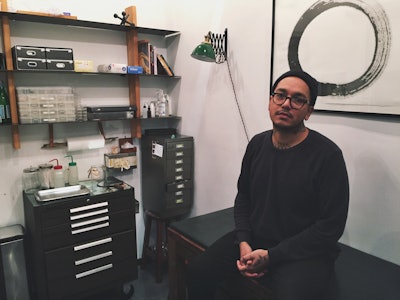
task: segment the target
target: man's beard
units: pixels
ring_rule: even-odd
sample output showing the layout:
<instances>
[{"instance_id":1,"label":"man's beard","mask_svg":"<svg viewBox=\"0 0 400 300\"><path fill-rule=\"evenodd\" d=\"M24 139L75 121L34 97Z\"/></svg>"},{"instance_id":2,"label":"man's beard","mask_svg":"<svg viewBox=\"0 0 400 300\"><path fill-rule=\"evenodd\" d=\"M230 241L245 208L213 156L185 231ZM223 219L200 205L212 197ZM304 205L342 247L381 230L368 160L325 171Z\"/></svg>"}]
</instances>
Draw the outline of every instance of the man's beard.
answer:
<instances>
[{"instance_id":1,"label":"man's beard","mask_svg":"<svg viewBox=\"0 0 400 300\"><path fill-rule=\"evenodd\" d=\"M284 134L296 134L305 130L306 127L305 126L303 121L300 122L291 126L283 126L274 122L273 123L273 129L277 131Z\"/></svg>"}]
</instances>

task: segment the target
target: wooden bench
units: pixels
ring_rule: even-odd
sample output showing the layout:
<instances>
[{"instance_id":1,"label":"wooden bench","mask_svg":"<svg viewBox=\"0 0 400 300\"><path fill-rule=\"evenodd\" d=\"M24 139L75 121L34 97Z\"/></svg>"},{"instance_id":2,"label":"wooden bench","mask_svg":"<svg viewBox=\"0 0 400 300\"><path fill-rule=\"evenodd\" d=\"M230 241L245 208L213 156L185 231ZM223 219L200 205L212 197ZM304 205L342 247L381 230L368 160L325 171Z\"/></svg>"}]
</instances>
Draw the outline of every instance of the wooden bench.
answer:
<instances>
[{"instance_id":1,"label":"wooden bench","mask_svg":"<svg viewBox=\"0 0 400 300\"><path fill-rule=\"evenodd\" d=\"M339 244L342 250L336 262L335 276L332 281L328 297L324 300L400 300L400 266L363 252L343 244ZM171 223L168 229L169 280L169 300L186 300L185 281L185 267L191 259L203 251L222 235L232 230L234 226L233 221L233 207L223 210ZM225 283L218 292L219 299L233 299L232 292L239 299L271 300L270 291L248 279L239 289L237 284Z\"/></svg>"}]
</instances>

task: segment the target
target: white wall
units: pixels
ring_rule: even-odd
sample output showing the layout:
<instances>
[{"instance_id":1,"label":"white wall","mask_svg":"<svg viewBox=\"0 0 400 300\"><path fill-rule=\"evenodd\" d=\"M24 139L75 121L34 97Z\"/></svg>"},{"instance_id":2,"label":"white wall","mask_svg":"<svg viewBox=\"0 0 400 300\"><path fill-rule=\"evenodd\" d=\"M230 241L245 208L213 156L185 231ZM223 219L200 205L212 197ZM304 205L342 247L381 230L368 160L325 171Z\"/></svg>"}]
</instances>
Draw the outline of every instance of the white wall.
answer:
<instances>
[{"instance_id":1,"label":"white wall","mask_svg":"<svg viewBox=\"0 0 400 300\"><path fill-rule=\"evenodd\" d=\"M269 78L272 1L202 0L203 7L194 6L190 1L177 0L173 1L115 1L98 5L93 9L83 1L50 1L53 6L64 8L68 5L69 11L81 18L116 23L112 13L122 11L125 6L136 5L138 15L138 25L151 27L180 30L181 34L174 67L175 73L181 75L178 113L182 116L181 132L195 137L195 202L192 215L197 215L232 206L236 190L236 182L243 153L247 143L236 107L226 64L219 65L200 62L190 58L190 53L208 31L219 33L228 28L229 42L229 61L238 97L250 136L271 127L267 112ZM333 139L343 150L349 173L351 189L351 201L348 221L342 242L400 265L400 202L398 198L400 194L400 138L400 126L398 118L391 117L314 113L307 125ZM2 209L0 213L0 226L23 221L23 215L20 194L22 169L34 162L48 160L49 152L39 149L46 138L45 128L39 133L29 128L22 132L22 149L14 151L10 145L10 136L7 128L0 127L0 163L6 176L0 183ZM45 1L31 1L13 0L13 6L26 5L33 10ZM82 154L81 160L102 161L101 151ZM136 196L140 200L139 170L126 180L134 183L137 192ZM143 232L142 217L138 215L138 240L140 253ZM106 130L118 131L118 126ZM64 154L56 151L51 156Z\"/></svg>"}]
</instances>

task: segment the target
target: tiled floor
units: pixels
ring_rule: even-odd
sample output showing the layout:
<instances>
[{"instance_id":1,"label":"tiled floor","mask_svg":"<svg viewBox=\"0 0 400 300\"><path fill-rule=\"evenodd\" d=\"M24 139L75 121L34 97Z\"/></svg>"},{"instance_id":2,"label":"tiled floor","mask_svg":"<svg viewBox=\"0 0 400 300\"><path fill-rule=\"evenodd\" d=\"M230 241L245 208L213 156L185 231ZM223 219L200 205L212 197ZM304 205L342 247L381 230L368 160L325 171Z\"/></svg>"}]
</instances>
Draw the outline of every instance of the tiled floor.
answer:
<instances>
[{"instance_id":1,"label":"tiled floor","mask_svg":"<svg viewBox=\"0 0 400 300\"><path fill-rule=\"evenodd\" d=\"M134 289L134 294L130 298L124 297L119 297L114 294L116 293L109 293L97 296L93 299L100 300L167 300L168 296L168 275L166 271L164 274L163 279L161 283L155 283L155 270L153 262L149 262L145 269L142 269L139 265L138 270L138 279L125 285L124 288L125 292L129 291L130 286L133 285Z\"/></svg>"}]
</instances>

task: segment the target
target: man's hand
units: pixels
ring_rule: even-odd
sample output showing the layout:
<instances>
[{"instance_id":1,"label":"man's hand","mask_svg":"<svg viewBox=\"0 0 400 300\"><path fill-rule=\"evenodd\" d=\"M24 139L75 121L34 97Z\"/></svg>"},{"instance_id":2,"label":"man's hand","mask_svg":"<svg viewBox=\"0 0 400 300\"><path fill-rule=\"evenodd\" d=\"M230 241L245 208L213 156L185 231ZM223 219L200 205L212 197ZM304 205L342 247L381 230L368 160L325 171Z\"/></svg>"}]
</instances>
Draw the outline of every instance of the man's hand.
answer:
<instances>
[{"instance_id":1,"label":"man's hand","mask_svg":"<svg viewBox=\"0 0 400 300\"><path fill-rule=\"evenodd\" d=\"M245 253L243 253L247 251L242 252L241 242L240 247L241 256L237 263L237 267L240 272L244 276L252 278L258 278L264 275L267 270L268 262L269 264L269 259L268 250L260 249Z\"/></svg>"}]
</instances>

